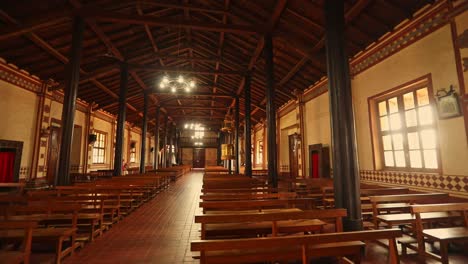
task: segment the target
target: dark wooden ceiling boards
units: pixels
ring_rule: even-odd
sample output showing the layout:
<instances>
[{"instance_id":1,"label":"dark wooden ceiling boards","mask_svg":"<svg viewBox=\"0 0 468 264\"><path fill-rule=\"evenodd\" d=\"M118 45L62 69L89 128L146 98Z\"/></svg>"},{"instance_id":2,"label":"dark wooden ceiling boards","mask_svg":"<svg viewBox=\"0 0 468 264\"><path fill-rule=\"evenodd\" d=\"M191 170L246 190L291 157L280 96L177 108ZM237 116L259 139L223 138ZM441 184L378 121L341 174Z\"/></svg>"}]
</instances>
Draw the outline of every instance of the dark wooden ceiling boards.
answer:
<instances>
[{"instance_id":1,"label":"dark wooden ceiling boards","mask_svg":"<svg viewBox=\"0 0 468 264\"><path fill-rule=\"evenodd\" d=\"M269 31L274 37L274 70L276 89L275 105L279 107L292 98L295 90L302 91L326 75L323 0L164 0L40 0L2 0L0 4L0 57L38 76L43 80L52 79L64 85L64 71L71 42L71 19L74 14L86 17L86 26L78 97L87 102L98 104L98 108L116 114L118 108L119 74L118 61L128 61L130 68L128 99L128 121L140 126L143 107L143 91L152 89L150 119L154 119L156 105L160 104L173 120L181 122L193 119L221 125L223 117L232 112L235 95L241 96L241 120L244 116L242 92L246 74L251 71L252 117L254 124L265 117L265 84L262 35ZM349 0L346 4L346 46L349 57L359 52L424 6L433 2L429 0ZM174 74L179 72L197 79L198 87L192 95L173 95L161 92L156 84L164 73Z\"/></svg>"}]
</instances>

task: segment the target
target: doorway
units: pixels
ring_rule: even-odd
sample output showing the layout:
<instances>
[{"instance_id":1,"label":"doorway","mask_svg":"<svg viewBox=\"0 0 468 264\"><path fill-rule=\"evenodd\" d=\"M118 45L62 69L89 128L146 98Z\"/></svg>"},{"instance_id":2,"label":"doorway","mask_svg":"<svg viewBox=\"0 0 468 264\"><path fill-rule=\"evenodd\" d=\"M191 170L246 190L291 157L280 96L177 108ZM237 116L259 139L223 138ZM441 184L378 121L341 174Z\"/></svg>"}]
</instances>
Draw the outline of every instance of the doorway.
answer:
<instances>
[{"instance_id":1,"label":"doorway","mask_svg":"<svg viewBox=\"0 0 468 264\"><path fill-rule=\"evenodd\" d=\"M58 158L60 150L60 142L59 144L60 136L60 127L56 127L52 126L49 128L51 129L50 133L49 144L48 154L47 165L47 171L46 178L49 185L55 185L55 181L57 173L58 167Z\"/></svg>"},{"instance_id":2,"label":"doorway","mask_svg":"<svg viewBox=\"0 0 468 264\"><path fill-rule=\"evenodd\" d=\"M289 157L290 177L293 178L297 178L302 176L300 168L301 160L300 152L301 148L301 142L299 134L295 133L293 134L288 136L289 146Z\"/></svg>"},{"instance_id":3,"label":"doorway","mask_svg":"<svg viewBox=\"0 0 468 264\"><path fill-rule=\"evenodd\" d=\"M193 168L204 168L205 166L205 149L203 148L194 148L193 151Z\"/></svg>"}]
</instances>

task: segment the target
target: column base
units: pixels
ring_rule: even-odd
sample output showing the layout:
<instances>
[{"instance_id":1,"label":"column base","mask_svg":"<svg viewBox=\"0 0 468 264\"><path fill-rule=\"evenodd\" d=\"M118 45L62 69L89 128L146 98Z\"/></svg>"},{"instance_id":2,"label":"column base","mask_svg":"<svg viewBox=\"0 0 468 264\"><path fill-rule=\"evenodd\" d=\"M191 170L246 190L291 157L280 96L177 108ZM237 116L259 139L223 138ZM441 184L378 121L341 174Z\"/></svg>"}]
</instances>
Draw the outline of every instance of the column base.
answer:
<instances>
[{"instance_id":1,"label":"column base","mask_svg":"<svg viewBox=\"0 0 468 264\"><path fill-rule=\"evenodd\" d=\"M362 218L360 219L356 219L344 218L343 221L343 227L344 231L359 231L363 230L363 222Z\"/></svg>"}]
</instances>

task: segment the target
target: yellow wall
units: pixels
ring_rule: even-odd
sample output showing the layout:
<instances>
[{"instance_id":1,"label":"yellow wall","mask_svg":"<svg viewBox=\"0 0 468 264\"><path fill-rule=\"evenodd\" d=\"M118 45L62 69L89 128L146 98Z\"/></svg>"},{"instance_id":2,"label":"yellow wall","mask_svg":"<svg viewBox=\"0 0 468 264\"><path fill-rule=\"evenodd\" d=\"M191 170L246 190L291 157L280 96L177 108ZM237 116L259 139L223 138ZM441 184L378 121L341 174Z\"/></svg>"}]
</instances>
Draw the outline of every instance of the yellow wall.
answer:
<instances>
[{"instance_id":1,"label":"yellow wall","mask_svg":"<svg viewBox=\"0 0 468 264\"><path fill-rule=\"evenodd\" d=\"M92 119L93 125L93 129L102 132L106 133L106 138L105 147L106 145L105 154L105 159L104 164L92 164L92 158L89 162L90 166L90 170L105 169L111 169L111 159L113 159L113 142L111 142L112 136L112 124L109 122L100 118L96 117L95 117L93 118ZM91 131L92 134L95 131Z\"/></svg>"},{"instance_id":2,"label":"yellow wall","mask_svg":"<svg viewBox=\"0 0 468 264\"><path fill-rule=\"evenodd\" d=\"M23 142L23 148L21 160L21 167L29 170L32 162L36 116L38 100L36 94L18 87L10 83L0 80L0 111L1 115L0 130L0 139L6 140L19 141Z\"/></svg>"},{"instance_id":3,"label":"yellow wall","mask_svg":"<svg viewBox=\"0 0 468 264\"><path fill-rule=\"evenodd\" d=\"M299 123L297 116L298 116L298 110L297 106L294 110L288 113L282 117L281 116L279 124L280 130L280 135L276 135L279 137L279 145L277 148L280 154L279 159L280 170L289 171L289 135L296 133L300 133L298 125Z\"/></svg>"},{"instance_id":4,"label":"yellow wall","mask_svg":"<svg viewBox=\"0 0 468 264\"><path fill-rule=\"evenodd\" d=\"M308 175L310 166L309 162L308 146L315 144L321 144L331 146L331 137L330 120L329 101L328 92L317 97L313 100L311 100L305 103L305 127L307 132L304 138L305 142L305 151L306 171L306 175Z\"/></svg>"},{"instance_id":5,"label":"yellow wall","mask_svg":"<svg viewBox=\"0 0 468 264\"><path fill-rule=\"evenodd\" d=\"M434 92L441 88L448 88L451 84L457 89L459 88L454 53L451 36L450 26L447 25L433 33L360 74L354 77L352 81L353 96L355 111L356 127L360 168L366 170L374 170L370 136L368 108L367 98L423 76L431 73ZM460 161L468 161L468 150L464 126L463 117L457 117L438 121L439 140L441 148L442 167L445 174L468 175L468 164Z\"/></svg>"}]
</instances>

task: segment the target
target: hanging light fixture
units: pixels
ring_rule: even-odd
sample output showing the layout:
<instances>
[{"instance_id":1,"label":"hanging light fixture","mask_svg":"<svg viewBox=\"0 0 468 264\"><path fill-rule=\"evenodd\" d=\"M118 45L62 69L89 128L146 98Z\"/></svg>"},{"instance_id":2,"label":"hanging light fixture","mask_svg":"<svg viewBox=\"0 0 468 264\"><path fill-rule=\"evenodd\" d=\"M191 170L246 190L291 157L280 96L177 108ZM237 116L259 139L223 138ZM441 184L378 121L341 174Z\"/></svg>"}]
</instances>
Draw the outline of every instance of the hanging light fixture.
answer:
<instances>
[{"instance_id":1,"label":"hanging light fixture","mask_svg":"<svg viewBox=\"0 0 468 264\"><path fill-rule=\"evenodd\" d=\"M187 92L189 92L196 87L196 83L195 80L188 78L183 77L185 76L180 75L177 77L172 77L168 75L164 75L161 79L159 83L159 87L162 91L167 89L174 93L181 90Z\"/></svg>"}]
</instances>

